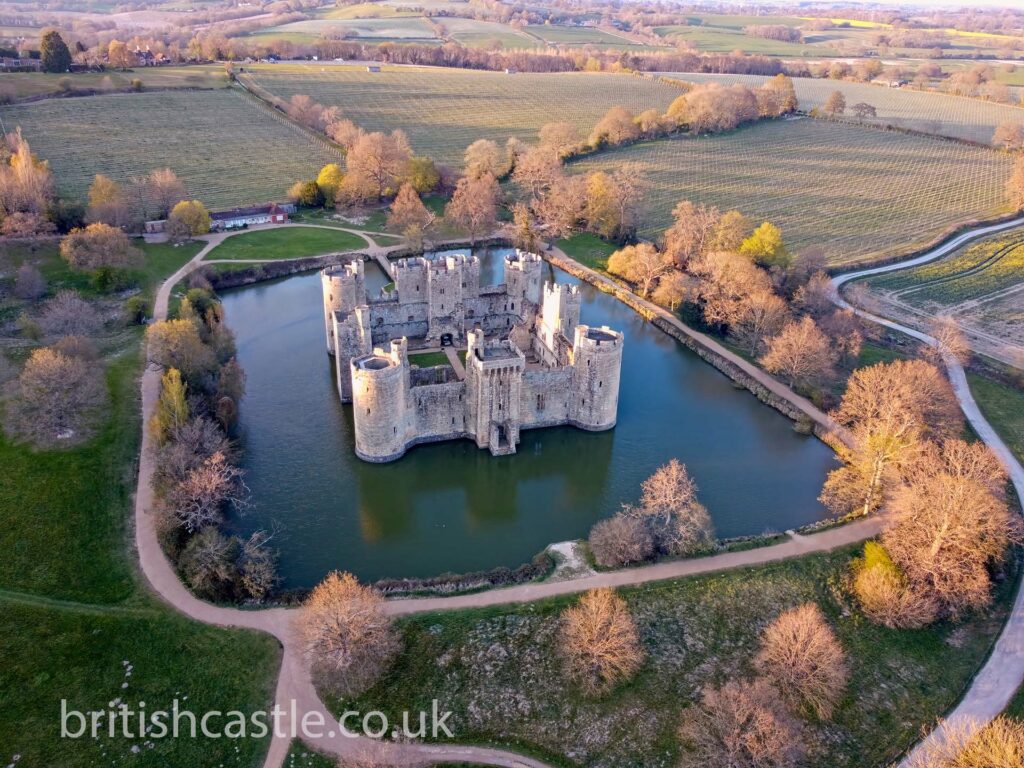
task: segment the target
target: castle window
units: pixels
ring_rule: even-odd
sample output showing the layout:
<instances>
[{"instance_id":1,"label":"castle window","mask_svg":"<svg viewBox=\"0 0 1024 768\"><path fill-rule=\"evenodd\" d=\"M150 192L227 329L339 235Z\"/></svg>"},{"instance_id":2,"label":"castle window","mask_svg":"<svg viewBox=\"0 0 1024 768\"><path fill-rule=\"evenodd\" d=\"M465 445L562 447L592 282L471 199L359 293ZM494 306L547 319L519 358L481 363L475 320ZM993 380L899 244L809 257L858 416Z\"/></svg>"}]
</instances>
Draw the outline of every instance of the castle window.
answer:
<instances>
[{"instance_id":1,"label":"castle window","mask_svg":"<svg viewBox=\"0 0 1024 768\"><path fill-rule=\"evenodd\" d=\"M603 385L603 382L601 381L599 381L599 387L600 389Z\"/></svg>"},{"instance_id":2,"label":"castle window","mask_svg":"<svg viewBox=\"0 0 1024 768\"><path fill-rule=\"evenodd\" d=\"M367 408L367 414L369 415L371 411L370 408Z\"/></svg>"},{"instance_id":3,"label":"castle window","mask_svg":"<svg viewBox=\"0 0 1024 768\"><path fill-rule=\"evenodd\" d=\"M444 306L442 303L440 308L442 312L444 310Z\"/></svg>"},{"instance_id":4,"label":"castle window","mask_svg":"<svg viewBox=\"0 0 1024 768\"><path fill-rule=\"evenodd\" d=\"M444 295L444 288L441 288L440 290L440 294L443 295Z\"/></svg>"},{"instance_id":5,"label":"castle window","mask_svg":"<svg viewBox=\"0 0 1024 768\"><path fill-rule=\"evenodd\" d=\"M501 403L498 403L497 410L500 411L502 410L502 406Z\"/></svg>"},{"instance_id":6,"label":"castle window","mask_svg":"<svg viewBox=\"0 0 1024 768\"><path fill-rule=\"evenodd\" d=\"M545 407L544 394L537 394L537 411L543 411Z\"/></svg>"},{"instance_id":7,"label":"castle window","mask_svg":"<svg viewBox=\"0 0 1024 768\"><path fill-rule=\"evenodd\" d=\"M466 288L467 286L467 284L464 280L462 283L462 288Z\"/></svg>"},{"instance_id":8,"label":"castle window","mask_svg":"<svg viewBox=\"0 0 1024 768\"><path fill-rule=\"evenodd\" d=\"M394 427L393 430L394 430L394 434L397 434L397 427Z\"/></svg>"},{"instance_id":9,"label":"castle window","mask_svg":"<svg viewBox=\"0 0 1024 768\"><path fill-rule=\"evenodd\" d=\"M455 417L452 417L451 422L453 426L455 423Z\"/></svg>"},{"instance_id":10,"label":"castle window","mask_svg":"<svg viewBox=\"0 0 1024 768\"><path fill-rule=\"evenodd\" d=\"M515 308L514 302L512 302L511 305L511 309L514 310Z\"/></svg>"},{"instance_id":11,"label":"castle window","mask_svg":"<svg viewBox=\"0 0 1024 768\"><path fill-rule=\"evenodd\" d=\"M414 318L412 315L409 315L408 317L408 321L411 322L413 322Z\"/></svg>"}]
</instances>

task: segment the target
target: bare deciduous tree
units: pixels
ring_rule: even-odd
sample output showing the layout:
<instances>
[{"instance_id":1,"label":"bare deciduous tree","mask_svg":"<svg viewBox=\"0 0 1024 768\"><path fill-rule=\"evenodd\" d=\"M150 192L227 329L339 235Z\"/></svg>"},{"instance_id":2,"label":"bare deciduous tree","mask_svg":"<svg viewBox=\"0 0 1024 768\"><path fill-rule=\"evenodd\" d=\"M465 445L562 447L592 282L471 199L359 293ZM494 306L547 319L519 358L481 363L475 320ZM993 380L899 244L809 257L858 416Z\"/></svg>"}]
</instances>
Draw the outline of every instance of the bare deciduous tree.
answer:
<instances>
[{"instance_id":1,"label":"bare deciduous tree","mask_svg":"<svg viewBox=\"0 0 1024 768\"><path fill-rule=\"evenodd\" d=\"M242 470L230 464L225 454L217 452L187 473L184 478L169 489L164 500L169 512L180 526L192 533L208 525L215 525L221 520L223 508L227 503L239 508L244 505L246 488L241 480Z\"/></svg>"},{"instance_id":2,"label":"bare deciduous tree","mask_svg":"<svg viewBox=\"0 0 1024 768\"><path fill-rule=\"evenodd\" d=\"M33 350L19 377L15 396L9 404L6 425L13 434L38 446L47 447L63 442L79 440L86 435L100 408L106 402L106 391L100 369L93 363L78 357L71 357L49 348Z\"/></svg>"},{"instance_id":3,"label":"bare deciduous tree","mask_svg":"<svg viewBox=\"0 0 1024 768\"><path fill-rule=\"evenodd\" d=\"M128 236L119 228L100 222L90 224L86 227L74 229L62 239L60 246L61 255L70 266L80 269L125 268L135 266L141 262L141 252L132 246Z\"/></svg>"},{"instance_id":4,"label":"bare deciduous tree","mask_svg":"<svg viewBox=\"0 0 1024 768\"><path fill-rule=\"evenodd\" d=\"M314 675L333 692L347 696L356 695L374 683L401 647L391 620L384 612L384 599L376 590L362 585L349 573L332 572L310 594L296 618L296 625L312 664Z\"/></svg>"},{"instance_id":5,"label":"bare deciduous tree","mask_svg":"<svg viewBox=\"0 0 1024 768\"><path fill-rule=\"evenodd\" d=\"M685 268L690 261L706 253L715 238L715 234L722 217L718 209L701 204L697 205L687 200L678 203L672 211L673 223L664 233L664 251L671 259L676 267Z\"/></svg>"},{"instance_id":6,"label":"bare deciduous tree","mask_svg":"<svg viewBox=\"0 0 1024 768\"><path fill-rule=\"evenodd\" d=\"M102 327L102 319L91 303L84 300L74 291L64 290L44 303L39 325L48 336L62 337L71 335L88 336L96 334Z\"/></svg>"},{"instance_id":7,"label":"bare deciduous tree","mask_svg":"<svg viewBox=\"0 0 1024 768\"><path fill-rule=\"evenodd\" d=\"M745 346L752 356L761 352L765 340L771 338L773 343L789 326L789 309L785 301L769 289L760 289L741 300L738 315L730 328L731 333Z\"/></svg>"},{"instance_id":8,"label":"bare deciduous tree","mask_svg":"<svg viewBox=\"0 0 1024 768\"><path fill-rule=\"evenodd\" d=\"M589 546L598 565L605 567L617 567L631 563L640 562L649 558L654 554L654 540L648 527L643 520L636 516L621 513L595 524L589 534Z\"/></svg>"},{"instance_id":9,"label":"bare deciduous tree","mask_svg":"<svg viewBox=\"0 0 1024 768\"><path fill-rule=\"evenodd\" d=\"M943 738L932 743L930 747L914 758L910 764L911 768L1015 768L1024 764L1024 722L1003 715L982 726L968 722L953 724L948 722L943 724Z\"/></svg>"},{"instance_id":10,"label":"bare deciduous tree","mask_svg":"<svg viewBox=\"0 0 1024 768\"><path fill-rule=\"evenodd\" d=\"M559 647L569 674L589 694L599 694L632 677L643 663L644 654L636 627L624 600L608 587L585 592L577 604L563 611Z\"/></svg>"},{"instance_id":11,"label":"bare deciduous tree","mask_svg":"<svg viewBox=\"0 0 1024 768\"><path fill-rule=\"evenodd\" d=\"M469 232L472 245L479 236L489 233L497 224L497 209L500 196L500 189L494 176L487 173L477 178L464 177L459 180L454 193L445 210L445 217Z\"/></svg>"},{"instance_id":12,"label":"bare deciduous tree","mask_svg":"<svg viewBox=\"0 0 1024 768\"><path fill-rule=\"evenodd\" d=\"M936 362L941 363L943 357L948 355L963 365L969 361L971 354L971 347L958 320L951 315L939 315L933 319L929 326L929 333L937 341L937 348L931 348L938 353Z\"/></svg>"},{"instance_id":13,"label":"bare deciduous tree","mask_svg":"<svg viewBox=\"0 0 1024 768\"><path fill-rule=\"evenodd\" d=\"M935 366L923 360L901 360L858 369L851 376L839 408L832 415L838 425L846 430L848 442L837 450L846 465L830 473L820 499L837 514L848 514L855 511L865 515L877 508L881 502L884 489L898 479L898 470L917 454L924 440L957 434L962 424L962 416L950 385Z\"/></svg>"},{"instance_id":14,"label":"bare deciduous tree","mask_svg":"<svg viewBox=\"0 0 1024 768\"><path fill-rule=\"evenodd\" d=\"M14 287L14 294L17 298L28 301L34 301L46 294L47 288L47 283L41 272L34 266L30 264L23 264L17 271Z\"/></svg>"},{"instance_id":15,"label":"bare deciduous tree","mask_svg":"<svg viewBox=\"0 0 1024 768\"><path fill-rule=\"evenodd\" d=\"M892 519L883 532L882 541L893 561L907 577L912 589L933 595L947 615L957 617L965 612L989 604L991 583L988 567L1002 561L1009 545L1022 539L1022 528L1019 518L1011 513L1005 498L1005 475L996 458L983 443L970 444L958 439L947 439L940 448L932 444L920 453L907 472L907 480L892 494Z\"/></svg>"},{"instance_id":16,"label":"bare deciduous tree","mask_svg":"<svg viewBox=\"0 0 1024 768\"><path fill-rule=\"evenodd\" d=\"M563 155L577 147L580 143L579 134L575 126L567 122L547 123L539 129L539 146L552 151L557 155Z\"/></svg>"},{"instance_id":17,"label":"bare deciduous tree","mask_svg":"<svg viewBox=\"0 0 1024 768\"><path fill-rule=\"evenodd\" d=\"M729 681L719 688L707 688L703 691L701 703L684 710L680 736L688 751L683 754L682 765L694 767L727 766L731 768L792 768L800 764L806 752L803 732L798 722L787 711L778 693L767 681L758 679L753 681Z\"/></svg>"},{"instance_id":18,"label":"bare deciduous tree","mask_svg":"<svg viewBox=\"0 0 1024 768\"><path fill-rule=\"evenodd\" d=\"M494 141L486 139L479 139L468 146L464 153L464 163L465 175L475 179L487 175L497 178L501 177L508 169L507 159L502 151Z\"/></svg>"},{"instance_id":19,"label":"bare deciduous tree","mask_svg":"<svg viewBox=\"0 0 1024 768\"><path fill-rule=\"evenodd\" d=\"M995 130L992 141L995 145L1012 152L1024 150L1024 124L1012 121L1008 121L999 125Z\"/></svg>"},{"instance_id":20,"label":"bare deciduous tree","mask_svg":"<svg viewBox=\"0 0 1024 768\"><path fill-rule=\"evenodd\" d=\"M346 156L347 172L338 189L339 200L345 202L358 202L373 198L379 200L396 190L398 181L412 156L412 151L404 134L400 131L394 131L390 135L379 132L363 134L358 137Z\"/></svg>"},{"instance_id":21,"label":"bare deciduous tree","mask_svg":"<svg viewBox=\"0 0 1024 768\"><path fill-rule=\"evenodd\" d=\"M713 527L707 511L697 498L698 487L684 465L676 459L672 460L658 468L642 485L641 499L638 505L625 507L625 513L643 519L651 530L657 545L662 551L673 554L691 554L707 549L713 542Z\"/></svg>"},{"instance_id":22,"label":"bare deciduous tree","mask_svg":"<svg viewBox=\"0 0 1024 768\"><path fill-rule=\"evenodd\" d=\"M656 280L671 269L671 263L664 253L659 252L655 246L649 243L640 243L635 245L629 245L614 252L608 259L607 268L610 273L620 276L637 286L644 297L648 297Z\"/></svg>"},{"instance_id":23,"label":"bare deciduous tree","mask_svg":"<svg viewBox=\"0 0 1024 768\"><path fill-rule=\"evenodd\" d=\"M849 671L844 650L816 603L806 603L783 613L763 631L761 639L761 648L754 662L760 672L775 684L780 693L798 707L805 707L819 718L829 718L848 683Z\"/></svg>"},{"instance_id":24,"label":"bare deciduous tree","mask_svg":"<svg viewBox=\"0 0 1024 768\"><path fill-rule=\"evenodd\" d=\"M661 305L666 306L673 312L685 301L690 300L696 296L696 290L691 279L683 273L677 270L671 270L659 278L657 287L652 294L652 300Z\"/></svg>"},{"instance_id":25,"label":"bare deciduous tree","mask_svg":"<svg viewBox=\"0 0 1024 768\"><path fill-rule=\"evenodd\" d=\"M810 316L804 316L786 324L779 334L769 340L767 353L759 360L768 372L779 374L792 386L798 383L817 383L831 376L836 357L831 340L822 332Z\"/></svg>"}]
</instances>

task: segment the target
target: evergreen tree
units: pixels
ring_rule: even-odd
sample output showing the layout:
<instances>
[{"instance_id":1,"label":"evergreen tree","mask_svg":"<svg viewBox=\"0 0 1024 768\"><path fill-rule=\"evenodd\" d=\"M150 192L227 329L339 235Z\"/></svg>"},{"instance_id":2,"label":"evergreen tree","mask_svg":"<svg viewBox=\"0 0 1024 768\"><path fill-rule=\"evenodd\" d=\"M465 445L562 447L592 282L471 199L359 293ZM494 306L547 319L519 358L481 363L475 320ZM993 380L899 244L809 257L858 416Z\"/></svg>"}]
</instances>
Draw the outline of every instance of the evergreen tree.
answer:
<instances>
[{"instance_id":1,"label":"evergreen tree","mask_svg":"<svg viewBox=\"0 0 1024 768\"><path fill-rule=\"evenodd\" d=\"M43 71L53 73L62 73L68 71L72 62L71 54L64 40L56 30L48 30L41 36L40 55Z\"/></svg>"}]
</instances>

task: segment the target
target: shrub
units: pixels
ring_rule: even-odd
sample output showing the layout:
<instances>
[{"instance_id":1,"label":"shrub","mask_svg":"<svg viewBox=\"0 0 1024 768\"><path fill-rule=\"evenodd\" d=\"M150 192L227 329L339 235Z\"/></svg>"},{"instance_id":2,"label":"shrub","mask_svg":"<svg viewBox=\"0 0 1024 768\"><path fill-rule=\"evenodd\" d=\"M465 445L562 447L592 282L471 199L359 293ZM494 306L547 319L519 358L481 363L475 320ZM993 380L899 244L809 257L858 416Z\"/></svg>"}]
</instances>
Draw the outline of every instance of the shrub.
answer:
<instances>
[{"instance_id":1,"label":"shrub","mask_svg":"<svg viewBox=\"0 0 1024 768\"><path fill-rule=\"evenodd\" d=\"M56 296L45 303L39 323L43 331L50 336L66 336L70 335L89 336L99 331L102 326L102 320L93 305L82 299L75 291L60 291Z\"/></svg>"},{"instance_id":2,"label":"shrub","mask_svg":"<svg viewBox=\"0 0 1024 768\"><path fill-rule=\"evenodd\" d=\"M609 519L598 522L591 530L589 538L589 546L598 565L605 567L616 567L649 559L654 553L654 540L647 526L639 518L620 513Z\"/></svg>"},{"instance_id":3,"label":"shrub","mask_svg":"<svg viewBox=\"0 0 1024 768\"><path fill-rule=\"evenodd\" d=\"M934 621L938 614L939 606L932 596L910 589L904 574L892 561L882 544L870 541L865 544L864 557L855 561L853 571L852 590L865 615L873 621L888 627L902 629L920 628Z\"/></svg>"},{"instance_id":4,"label":"shrub","mask_svg":"<svg viewBox=\"0 0 1024 768\"><path fill-rule=\"evenodd\" d=\"M569 607L563 612L559 646L569 676L580 684L584 691L592 695L603 693L635 674L643 663L644 655L635 624L624 600L607 587L586 592L575 606Z\"/></svg>"},{"instance_id":5,"label":"shrub","mask_svg":"<svg viewBox=\"0 0 1024 768\"><path fill-rule=\"evenodd\" d=\"M14 294L17 298L28 301L33 301L45 295L47 288L47 283L41 272L35 266L28 264L23 264L18 270L15 280L14 289Z\"/></svg>"}]
</instances>

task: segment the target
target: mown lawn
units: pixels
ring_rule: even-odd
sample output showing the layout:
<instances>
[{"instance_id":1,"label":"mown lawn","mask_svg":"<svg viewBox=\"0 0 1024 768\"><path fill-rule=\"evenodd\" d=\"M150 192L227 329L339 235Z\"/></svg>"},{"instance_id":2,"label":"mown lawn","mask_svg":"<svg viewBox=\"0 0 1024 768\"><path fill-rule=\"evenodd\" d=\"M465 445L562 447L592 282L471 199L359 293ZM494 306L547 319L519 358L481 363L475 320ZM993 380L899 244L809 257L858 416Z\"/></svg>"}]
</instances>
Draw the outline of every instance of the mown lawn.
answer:
<instances>
[{"instance_id":1,"label":"mown lawn","mask_svg":"<svg viewBox=\"0 0 1024 768\"><path fill-rule=\"evenodd\" d=\"M332 228L308 227L284 227L237 234L226 239L207 254L206 260L233 260L246 261L294 259L334 252L358 249L367 247L366 241L357 235Z\"/></svg>"},{"instance_id":2,"label":"mown lawn","mask_svg":"<svg viewBox=\"0 0 1024 768\"><path fill-rule=\"evenodd\" d=\"M596 270L602 271L606 270L608 257L616 250L616 246L591 233L584 232L576 234L570 237L557 240L554 244L570 257L586 266Z\"/></svg>"},{"instance_id":3,"label":"mown lawn","mask_svg":"<svg viewBox=\"0 0 1024 768\"><path fill-rule=\"evenodd\" d=\"M169 706L177 695L184 709L265 709L271 703L278 651L273 638L200 625L183 618L152 597L137 577L129 525L141 427L138 381L142 369L141 328L113 332L100 339L110 397L103 424L94 438L69 450L38 452L0 436L0 641L0 708L0 764L11 763L17 754L21 765L73 767L123 763L190 768L201 765L252 766L261 764L266 745L259 740L167 739L148 744L121 738L78 741L60 738L60 701L67 698L70 707L87 710L104 709L119 697L131 706L145 700L150 711ZM7 248L0 252L0 274L10 275L26 258L39 266L49 280L51 293L70 286L91 297L99 296L84 275L69 272L52 245L35 250ZM145 262L135 275L144 294L151 294L157 282L194 255L199 245L144 247ZM14 301L6 308L21 312ZM1 339L21 345L22 339Z\"/></svg>"},{"instance_id":4,"label":"mown lawn","mask_svg":"<svg viewBox=\"0 0 1024 768\"><path fill-rule=\"evenodd\" d=\"M409 354L409 363L423 368L445 365L450 365L449 360L444 352L425 352L427 353Z\"/></svg>"},{"instance_id":5,"label":"mown lawn","mask_svg":"<svg viewBox=\"0 0 1024 768\"><path fill-rule=\"evenodd\" d=\"M1013 584L1001 586L995 608L956 626L944 624L922 631L892 631L867 623L847 602L841 584L857 548L847 549L764 566L622 590L641 633L647 659L637 678L599 699L587 699L564 675L556 650L558 615L574 598L555 599L531 604L418 616L400 620L404 649L393 669L376 687L354 701L330 700L331 711L381 709L391 716L402 710L429 709L432 698L455 713L453 731L460 742L504 744L542 756L555 765L672 767L680 750L676 736L682 709L697 698L702 686L749 673L761 629L784 609L812 599L823 608L847 652L852 668L851 682L832 722L811 724L815 766L884 766L918 736L921 727L930 724L955 702L988 651L1004 619Z\"/></svg>"}]
</instances>

